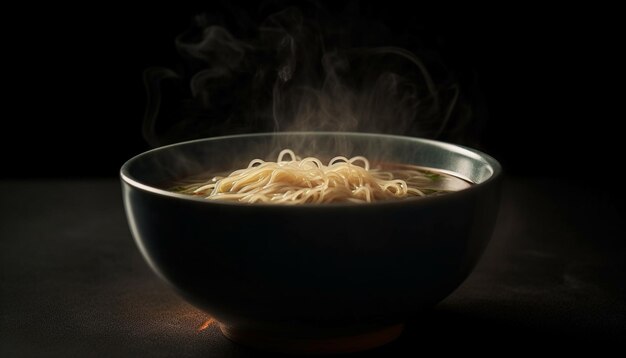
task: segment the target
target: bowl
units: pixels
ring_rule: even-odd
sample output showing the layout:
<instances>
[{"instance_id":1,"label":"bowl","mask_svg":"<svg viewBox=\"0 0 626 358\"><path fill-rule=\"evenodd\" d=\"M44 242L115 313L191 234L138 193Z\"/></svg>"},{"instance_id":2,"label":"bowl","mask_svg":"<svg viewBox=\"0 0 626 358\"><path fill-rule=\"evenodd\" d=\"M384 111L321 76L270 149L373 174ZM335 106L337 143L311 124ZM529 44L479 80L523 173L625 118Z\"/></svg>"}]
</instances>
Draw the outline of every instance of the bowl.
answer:
<instances>
[{"instance_id":1,"label":"bowl","mask_svg":"<svg viewBox=\"0 0 626 358\"><path fill-rule=\"evenodd\" d=\"M405 321L418 317L424 310L432 307L458 287L472 271L490 238L497 215L502 168L495 159L476 150L433 140L389 135L335 132L285 132L217 137L175 144L148 151L129 160L121 169L124 204L132 234L142 254L153 270L187 300L213 317L228 338L240 343L274 351L332 353L358 351L388 343L399 335ZM313 155L323 158L363 155L372 161L412 164L451 172L474 183L470 188L443 195L363 204L345 203L291 206L210 201L163 190L177 180L208 171L221 172L243 167L253 158L273 160L282 148L291 148L303 156Z\"/></svg>"}]
</instances>

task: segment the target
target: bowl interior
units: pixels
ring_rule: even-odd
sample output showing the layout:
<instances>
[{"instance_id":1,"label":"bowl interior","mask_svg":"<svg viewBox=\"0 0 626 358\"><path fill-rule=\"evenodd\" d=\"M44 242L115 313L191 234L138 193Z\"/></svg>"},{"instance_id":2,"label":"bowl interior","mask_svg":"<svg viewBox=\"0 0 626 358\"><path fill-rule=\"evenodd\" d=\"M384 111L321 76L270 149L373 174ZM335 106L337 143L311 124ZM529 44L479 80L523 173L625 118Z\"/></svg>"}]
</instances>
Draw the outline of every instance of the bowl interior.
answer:
<instances>
[{"instance_id":1,"label":"bowl interior","mask_svg":"<svg viewBox=\"0 0 626 358\"><path fill-rule=\"evenodd\" d=\"M465 179L477 184L487 181L500 171L498 163L488 155L472 149L441 142L417 138L387 135L337 132L284 132L278 133L252 134L210 138L176 144L155 149L137 156L126 163L121 170L122 176L129 181L157 188L161 188L168 183L190 176L206 173L208 169L215 173L229 171L247 166L250 160L257 158L275 161L280 150L288 148L294 150L300 157L315 156L324 161L338 155L349 157L359 155L365 156L372 162L386 162L410 164L450 171Z\"/></svg>"}]
</instances>

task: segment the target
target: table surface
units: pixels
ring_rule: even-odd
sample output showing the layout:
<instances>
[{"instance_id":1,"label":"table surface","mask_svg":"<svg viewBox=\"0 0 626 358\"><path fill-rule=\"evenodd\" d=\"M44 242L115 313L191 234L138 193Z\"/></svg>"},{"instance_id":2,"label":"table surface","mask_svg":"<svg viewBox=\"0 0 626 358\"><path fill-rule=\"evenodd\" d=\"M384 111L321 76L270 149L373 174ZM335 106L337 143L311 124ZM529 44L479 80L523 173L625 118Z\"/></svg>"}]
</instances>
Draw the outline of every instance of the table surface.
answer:
<instances>
[{"instance_id":1,"label":"table surface","mask_svg":"<svg viewBox=\"0 0 626 358\"><path fill-rule=\"evenodd\" d=\"M132 240L123 210L120 187L117 179L99 180L46 180L0 181L0 356L47 356L256 357L262 353L232 343L223 337L215 326L197 330L208 317L181 299L149 270ZM403 335L395 342L384 347L356 355L365 357L412 356L435 349L440 353L459 351L497 354L502 345L522 350L550 346L557 349L587 346L600 348L616 345L626 334L626 244L621 228L624 221L624 205L612 192L599 193L590 185L553 178L507 178L504 184L500 215L492 240L477 268L461 287L418 321L409 322Z\"/></svg>"}]
</instances>

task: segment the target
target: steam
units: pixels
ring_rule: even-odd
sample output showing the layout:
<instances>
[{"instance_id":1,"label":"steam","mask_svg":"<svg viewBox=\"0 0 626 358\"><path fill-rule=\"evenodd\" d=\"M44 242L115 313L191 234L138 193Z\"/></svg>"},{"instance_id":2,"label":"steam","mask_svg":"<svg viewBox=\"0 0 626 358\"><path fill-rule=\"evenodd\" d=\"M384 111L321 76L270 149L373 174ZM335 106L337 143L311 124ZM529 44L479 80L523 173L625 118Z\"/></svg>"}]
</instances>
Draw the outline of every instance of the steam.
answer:
<instances>
[{"instance_id":1,"label":"steam","mask_svg":"<svg viewBox=\"0 0 626 358\"><path fill-rule=\"evenodd\" d=\"M212 22L205 16L197 16L191 29L177 38L176 46L186 65L178 70L152 68L145 72L148 101L143 134L150 144L156 146L188 139L228 134L267 131L353 131L400 134L436 138L465 124L470 114L465 106L459 106L461 96L458 85L441 65L437 64L444 77L435 79L429 72L428 66L413 53L398 47L351 48L347 43L344 29L330 31L313 16L305 16L298 8L289 8L269 16L254 32L238 37L225 28ZM165 98L171 103L165 110ZM174 94L167 98L165 92Z\"/></svg>"}]
</instances>

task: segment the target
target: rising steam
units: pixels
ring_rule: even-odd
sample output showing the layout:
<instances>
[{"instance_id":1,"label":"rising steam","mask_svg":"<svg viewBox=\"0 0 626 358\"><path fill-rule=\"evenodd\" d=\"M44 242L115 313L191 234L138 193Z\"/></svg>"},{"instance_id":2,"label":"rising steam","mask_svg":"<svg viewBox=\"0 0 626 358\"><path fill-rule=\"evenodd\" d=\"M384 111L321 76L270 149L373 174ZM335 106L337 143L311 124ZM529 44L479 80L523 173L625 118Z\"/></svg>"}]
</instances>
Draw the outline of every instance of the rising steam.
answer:
<instances>
[{"instance_id":1,"label":"rising steam","mask_svg":"<svg viewBox=\"0 0 626 358\"><path fill-rule=\"evenodd\" d=\"M436 79L430 75L426 65L413 53L397 47L350 47L346 30L323 26L319 16L305 16L299 9L289 8L269 16L256 30L237 37L223 27L211 22L206 16L197 16L191 29L177 38L176 46L185 63L184 67L175 71L163 68L151 68L145 72L148 101L144 126L144 135L151 145L157 146L181 140L227 134L266 131L351 131L402 134L437 138L452 125L459 127L469 117L468 106L460 106L459 87L444 69L445 77Z\"/></svg>"}]
</instances>

